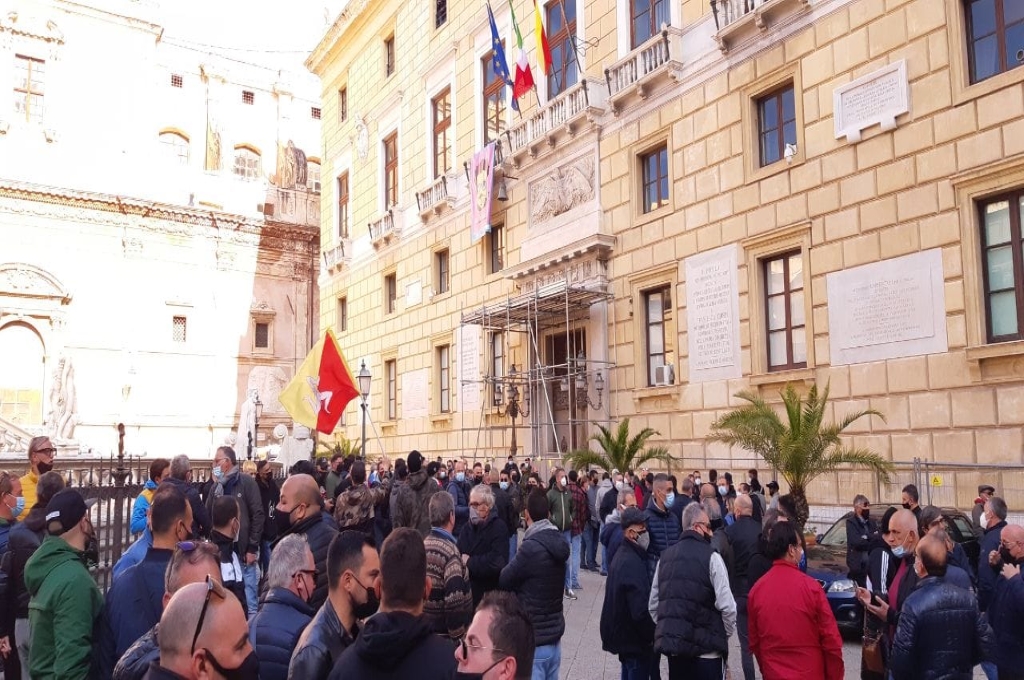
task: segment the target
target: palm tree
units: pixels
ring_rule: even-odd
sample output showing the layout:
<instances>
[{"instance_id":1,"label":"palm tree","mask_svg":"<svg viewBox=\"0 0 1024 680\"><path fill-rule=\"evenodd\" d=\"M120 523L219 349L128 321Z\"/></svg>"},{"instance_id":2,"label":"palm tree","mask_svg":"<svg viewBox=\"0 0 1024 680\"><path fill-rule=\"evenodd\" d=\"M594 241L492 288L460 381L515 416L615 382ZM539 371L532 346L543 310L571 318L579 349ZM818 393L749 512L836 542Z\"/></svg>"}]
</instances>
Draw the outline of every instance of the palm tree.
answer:
<instances>
[{"instance_id":1,"label":"palm tree","mask_svg":"<svg viewBox=\"0 0 1024 680\"><path fill-rule=\"evenodd\" d=\"M359 458L360 452L361 444L347 439L344 435L336 434L333 442L325 441L319 441L317 448L318 454L323 454L330 458L336 455L347 457L351 455Z\"/></svg>"},{"instance_id":2,"label":"palm tree","mask_svg":"<svg viewBox=\"0 0 1024 680\"><path fill-rule=\"evenodd\" d=\"M608 471L615 469L622 471L638 469L643 463L653 460L669 462L672 458L667 449L661 446L644 448L648 439L661 433L646 427L634 436L630 438L629 427L629 418L624 418L613 433L611 429L598 425L600 432L592 435L589 439L598 442L602 451L598 452L587 449L578 449L565 454L564 461L572 464L575 469L583 469L587 466L596 466Z\"/></svg>"},{"instance_id":3,"label":"palm tree","mask_svg":"<svg viewBox=\"0 0 1024 680\"><path fill-rule=\"evenodd\" d=\"M721 416L713 425L708 440L739 446L759 455L787 481L797 509L797 522L802 530L809 516L806 493L808 485L817 477L846 465L865 467L875 471L883 482L887 482L894 468L890 462L866 448L857 448L844 445L840 437L844 430L859 419L873 415L885 419L882 414L872 409L847 414L839 423L823 424L823 418L830 390L827 384L822 394L813 384L804 400L790 384L781 393L786 415L786 421L754 391L742 391L734 396L750 403Z\"/></svg>"}]
</instances>

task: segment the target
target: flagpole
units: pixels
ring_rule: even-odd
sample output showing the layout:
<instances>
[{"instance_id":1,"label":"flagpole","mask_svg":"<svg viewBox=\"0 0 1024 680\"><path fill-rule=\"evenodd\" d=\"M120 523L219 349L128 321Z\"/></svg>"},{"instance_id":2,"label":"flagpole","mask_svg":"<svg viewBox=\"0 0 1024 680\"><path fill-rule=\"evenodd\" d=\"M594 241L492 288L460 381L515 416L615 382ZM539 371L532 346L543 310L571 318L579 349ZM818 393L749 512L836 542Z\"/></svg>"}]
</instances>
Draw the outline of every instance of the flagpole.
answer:
<instances>
[{"instance_id":1,"label":"flagpole","mask_svg":"<svg viewBox=\"0 0 1024 680\"><path fill-rule=\"evenodd\" d=\"M560 0L559 5L563 21L563 25L567 33L569 42L576 60L576 65L578 78L582 78L581 66L581 62L579 57L579 53L575 38L575 31L569 33L569 28L564 3L567 0Z\"/></svg>"}]
</instances>

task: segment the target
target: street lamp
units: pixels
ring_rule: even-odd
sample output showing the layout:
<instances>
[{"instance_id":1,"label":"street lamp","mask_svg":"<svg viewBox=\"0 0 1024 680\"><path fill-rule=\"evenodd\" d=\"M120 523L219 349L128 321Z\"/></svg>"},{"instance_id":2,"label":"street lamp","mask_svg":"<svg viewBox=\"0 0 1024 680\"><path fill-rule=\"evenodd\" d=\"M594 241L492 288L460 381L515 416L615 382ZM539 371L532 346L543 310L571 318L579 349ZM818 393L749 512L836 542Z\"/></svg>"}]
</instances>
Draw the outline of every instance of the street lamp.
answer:
<instances>
[{"instance_id":1,"label":"street lamp","mask_svg":"<svg viewBox=\"0 0 1024 680\"><path fill-rule=\"evenodd\" d=\"M600 370L595 371L595 385L597 392L597 398L596 403L589 397L588 378L586 368L586 359L584 354L580 352L575 361L574 367L578 372L575 379L576 397L577 403L585 404L597 410L601 410L604 385L604 377Z\"/></svg>"},{"instance_id":2,"label":"street lamp","mask_svg":"<svg viewBox=\"0 0 1024 680\"><path fill-rule=\"evenodd\" d=\"M520 392L515 382L517 377L517 372L514 364L510 366L507 378L505 393L506 399L505 413L501 413L499 408L499 415L506 415L510 417L512 421L510 455L515 456L517 449L517 436L515 424L515 419L520 416L525 417L529 417L529 393L525 395L525 404L520 404Z\"/></svg>"},{"instance_id":3,"label":"street lamp","mask_svg":"<svg viewBox=\"0 0 1024 680\"><path fill-rule=\"evenodd\" d=\"M362 360L357 379L362 399L362 431L361 440L360 457L365 460L366 432L367 410L367 401L370 391L372 374L365 364L365 360Z\"/></svg>"},{"instance_id":4,"label":"street lamp","mask_svg":"<svg viewBox=\"0 0 1024 680\"><path fill-rule=\"evenodd\" d=\"M260 400L258 392L255 392L255 400L253 404L254 410L254 422L253 431L249 433L249 440L247 452L247 456L248 460L252 460L254 447L258 447L258 436L259 422L262 412L264 404Z\"/></svg>"}]
</instances>

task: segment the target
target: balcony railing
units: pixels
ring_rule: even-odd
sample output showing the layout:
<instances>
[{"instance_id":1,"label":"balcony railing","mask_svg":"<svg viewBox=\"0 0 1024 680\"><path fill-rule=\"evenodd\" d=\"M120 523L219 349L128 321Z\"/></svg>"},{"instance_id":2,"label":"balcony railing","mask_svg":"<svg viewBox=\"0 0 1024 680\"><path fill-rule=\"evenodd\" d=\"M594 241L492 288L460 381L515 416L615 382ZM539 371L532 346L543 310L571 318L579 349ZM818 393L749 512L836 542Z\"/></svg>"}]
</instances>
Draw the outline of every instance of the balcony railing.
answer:
<instances>
[{"instance_id":1,"label":"balcony railing","mask_svg":"<svg viewBox=\"0 0 1024 680\"><path fill-rule=\"evenodd\" d=\"M602 84L584 78L578 83L551 100L532 115L506 132L506 136L509 154L514 157L524 149L530 149L531 155L535 155L534 143L543 140L553 147L561 133L572 137L577 131L578 125L584 121L593 122L605 108L605 93Z\"/></svg>"},{"instance_id":2,"label":"balcony railing","mask_svg":"<svg viewBox=\"0 0 1024 680\"><path fill-rule=\"evenodd\" d=\"M350 261L350 245L347 239L341 238L334 247L322 252L322 257L325 270L329 273L333 273L339 270Z\"/></svg>"},{"instance_id":3,"label":"balcony railing","mask_svg":"<svg viewBox=\"0 0 1024 680\"><path fill-rule=\"evenodd\" d=\"M677 80L681 77L682 64L674 56L673 41L674 31L665 26L660 33L634 50L625 58L617 62L605 71L606 80L610 99L615 103L634 90L640 98L645 98L648 94L649 85L660 75L667 74Z\"/></svg>"},{"instance_id":4,"label":"balcony railing","mask_svg":"<svg viewBox=\"0 0 1024 680\"><path fill-rule=\"evenodd\" d=\"M422 191L417 192L416 196L418 208L422 219L426 221L431 212L435 214L439 214L445 205L451 207L454 203L454 195L449 193L447 175L443 174L435 180L430 186Z\"/></svg>"},{"instance_id":5,"label":"balcony railing","mask_svg":"<svg viewBox=\"0 0 1024 680\"><path fill-rule=\"evenodd\" d=\"M392 208L373 221L368 223L368 227L370 238L374 248L379 248L391 242L391 240L400 236L400 226L397 224L395 210Z\"/></svg>"},{"instance_id":6,"label":"balcony railing","mask_svg":"<svg viewBox=\"0 0 1024 680\"><path fill-rule=\"evenodd\" d=\"M809 5L810 0L709 0L716 24L715 39L723 53L728 52L731 46L742 43L767 29L772 19L802 10Z\"/></svg>"}]
</instances>

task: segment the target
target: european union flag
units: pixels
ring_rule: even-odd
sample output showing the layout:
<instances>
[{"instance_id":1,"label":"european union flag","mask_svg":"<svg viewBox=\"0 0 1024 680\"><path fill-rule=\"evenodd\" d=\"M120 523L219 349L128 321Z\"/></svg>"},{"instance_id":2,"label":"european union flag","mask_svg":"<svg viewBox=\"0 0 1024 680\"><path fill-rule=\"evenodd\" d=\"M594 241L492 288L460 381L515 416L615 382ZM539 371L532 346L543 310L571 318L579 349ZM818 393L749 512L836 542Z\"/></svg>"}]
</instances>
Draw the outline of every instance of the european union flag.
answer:
<instances>
[{"instance_id":1,"label":"european union flag","mask_svg":"<svg viewBox=\"0 0 1024 680\"><path fill-rule=\"evenodd\" d=\"M492 63L495 74L502 79L511 90L515 89L511 78L503 46L489 2L486 3L492 36ZM517 111L519 110L517 101L513 95L512 100L512 108Z\"/></svg>"}]
</instances>

